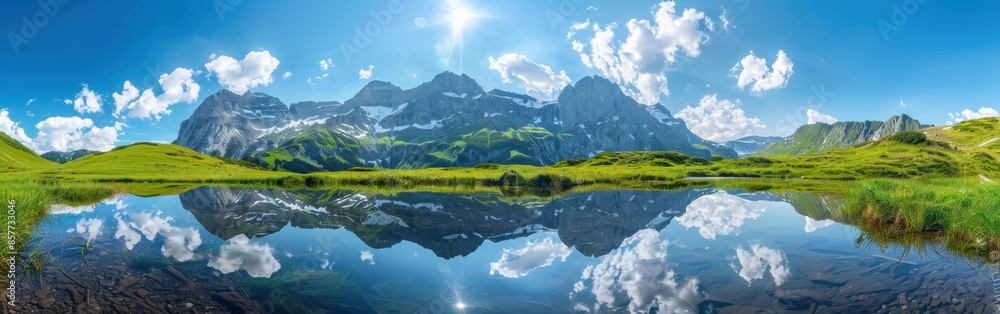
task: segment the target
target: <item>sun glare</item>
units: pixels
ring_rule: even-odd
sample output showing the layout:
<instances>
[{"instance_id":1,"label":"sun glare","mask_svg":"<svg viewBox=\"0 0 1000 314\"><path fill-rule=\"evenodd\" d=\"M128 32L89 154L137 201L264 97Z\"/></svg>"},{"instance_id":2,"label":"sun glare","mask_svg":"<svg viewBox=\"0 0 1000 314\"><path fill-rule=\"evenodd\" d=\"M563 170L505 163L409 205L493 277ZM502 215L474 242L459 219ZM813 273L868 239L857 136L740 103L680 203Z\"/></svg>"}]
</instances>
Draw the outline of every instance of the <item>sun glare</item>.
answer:
<instances>
[{"instance_id":1,"label":"sun glare","mask_svg":"<svg viewBox=\"0 0 1000 314\"><path fill-rule=\"evenodd\" d=\"M453 9L449 16L449 20L455 32L461 32L469 22L472 22L476 17L475 13L468 9L461 7Z\"/></svg>"}]
</instances>

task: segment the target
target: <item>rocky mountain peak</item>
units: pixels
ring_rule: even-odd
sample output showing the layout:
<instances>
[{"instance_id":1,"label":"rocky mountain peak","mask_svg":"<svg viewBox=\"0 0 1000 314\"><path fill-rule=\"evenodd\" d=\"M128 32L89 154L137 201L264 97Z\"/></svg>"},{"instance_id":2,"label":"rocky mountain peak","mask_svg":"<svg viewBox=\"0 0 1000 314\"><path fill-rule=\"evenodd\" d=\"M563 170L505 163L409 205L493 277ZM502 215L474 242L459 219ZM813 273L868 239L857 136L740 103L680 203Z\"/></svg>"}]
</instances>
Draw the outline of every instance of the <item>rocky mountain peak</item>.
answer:
<instances>
[{"instance_id":1,"label":"rocky mountain peak","mask_svg":"<svg viewBox=\"0 0 1000 314\"><path fill-rule=\"evenodd\" d=\"M630 112L636 109L642 109L636 101L626 96L618 85L600 76L593 76L583 78L573 85L568 85L560 94L558 98L558 104L560 111L560 118L568 127L583 122L594 121L603 117L616 115L622 112Z\"/></svg>"},{"instance_id":2,"label":"rocky mountain peak","mask_svg":"<svg viewBox=\"0 0 1000 314\"><path fill-rule=\"evenodd\" d=\"M413 90L424 92L437 92L452 93L460 96L464 94L469 97L480 95L485 93L482 87L472 78L464 74L459 75L449 71L447 71L437 75L429 82L421 85Z\"/></svg>"},{"instance_id":3,"label":"rocky mountain peak","mask_svg":"<svg viewBox=\"0 0 1000 314\"><path fill-rule=\"evenodd\" d=\"M403 90L399 87L389 82L379 81L371 81L357 93L354 97L349 100L345 101L345 104L351 106L362 105L366 106L370 105L379 106L391 106L393 102L403 94Z\"/></svg>"},{"instance_id":4,"label":"rocky mountain peak","mask_svg":"<svg viewBox=\"0 0 1000 314\"><path fill-rule=\"evenodd\" d=\"M876 132L872 139L873 140L877 140L902 131L919 129L924 127L921 123L905 114L894 116L888 119Z\"/></svg>"},{"instance_id":5,"label":"rocky mountain peak","mask_svg":"<svg viewBox=\"0 0 1000 314\"><path fill-rule=\"evenodd\" d=\"M211 155L233 158L237 158L242 155L263 129L271 128L290 120L292 116L287 106L277 98L258 92L239 95L224 89L205 99L188 119L182 122L178 136L174 143L201 152Z\"/></svg>"}]
</instances>

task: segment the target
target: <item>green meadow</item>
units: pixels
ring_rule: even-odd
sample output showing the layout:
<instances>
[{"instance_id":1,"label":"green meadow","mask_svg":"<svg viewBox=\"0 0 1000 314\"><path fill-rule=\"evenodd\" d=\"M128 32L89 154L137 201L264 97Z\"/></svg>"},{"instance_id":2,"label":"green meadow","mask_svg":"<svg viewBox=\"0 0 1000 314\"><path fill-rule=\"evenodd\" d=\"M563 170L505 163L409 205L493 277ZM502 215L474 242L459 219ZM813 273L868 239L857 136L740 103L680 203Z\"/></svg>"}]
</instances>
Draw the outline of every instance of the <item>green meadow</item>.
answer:
<instances>
[{"instance_id":1,"label":"green meadow","mask_svg":"<svg viewBox=\"0 0 1000 314\"><path fill-rule=\"evenodd\" d=\"M571 191L607 189L634 189L665 190L701 186L777 192L811 192L842 200L845 205L835 218L878 235L881 244L918 235L968 254L981 255L1000 248L999 188L992 180L1000 180L1000 141L992 141L1000 128L1000 118L969 121L950 127L937 127L914 132L903 132L881 140L811 155L794 157L700 158L673 152L638 152L602 153L588 159L565 160L548 167L488 164L467 168L434 168L403 170L355 168L346 171L305 174L271 171L250 162L212 157L176 145L140 143L86 156L63 164L49 162L0 132L0 197L17 202L18 246L30 236L32 227L45 217L46 209L53 204L81 205L94 203L117 193L130 193L141 196L174 195L202 185L268 187L291 189L349 189L385 193L413 190L462 193L489 191L511 196L556 196Z\"/></svg>"}]
</instances>

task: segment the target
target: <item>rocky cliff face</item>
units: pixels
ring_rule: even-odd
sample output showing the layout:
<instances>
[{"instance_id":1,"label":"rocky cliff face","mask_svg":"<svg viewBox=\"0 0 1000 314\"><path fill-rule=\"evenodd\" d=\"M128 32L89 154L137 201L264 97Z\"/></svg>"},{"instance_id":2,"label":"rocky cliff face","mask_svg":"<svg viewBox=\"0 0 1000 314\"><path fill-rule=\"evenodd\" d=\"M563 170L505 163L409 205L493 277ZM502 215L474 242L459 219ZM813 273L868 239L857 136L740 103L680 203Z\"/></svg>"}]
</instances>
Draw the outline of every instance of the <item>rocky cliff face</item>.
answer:
<instances>
[{"instance_id":1,"label":"rocky cliff face","mask_svg":"<svg viewBox=\"0 0 1000 314\"><path fill-rule=\"evenodd\" d=\"M242 158L248 149L252 145L265 133L287 123L292 117L286 105L276 98L260 93L246 93L240 96L225 89L205 99L188 120L182 122L177 140L174 143L206 154L230 158Z\"/></svg>"},{"instance_id":2,"label":"rocky cliff face","mask_svg":"<svg viewBox=\"0 0 1000 314\"><path fill-rule=\"evenodd\" d=\"M839 122L832 124L819 123L802 126L792 135L762 150L757 154L767 156L792 156L813 154L833 149L851 146L871 141L876 141L902 131L918 130L924 127L920 122L906 115L892 117L885 122L879 121L851 122Z\"/></svg>"},{"instance_id":3,"label":"rocky cliff face","mask_svg":"<svg viewBox=\"0 0 1000 314\"><path fill-rule=\"evenodd\" d=\"M447 72L412 89L404 90L387 82L373 81L344 103L332 102L305 102L294 104L287 109L275 98L260 94L236 95L225 90L208 98L182 127L176 143L204 153L227 157L252 160L270 168L304 172L345 169L359 166L394 168L438 166L469 166L484 163L547 165L569 158L585 158L604 151L631 151L642 150L675 151L707 158L714 154L729 157L737 156L731 149L703 140L692 133L662 106L649 107L640 104L624 94L618 86L601 77L588 77L565 89L556 101L540 101L529 96L496 90L487 92L470 77Z\"/></svg>"},{"instance_id":4,"label":"rocky cliff face","mask_svg":"<svg viewBox=\"0 0 1000 314\"><path fill-rule=\"evenodd\" d=\"M709 158L713 153L733 158L731 150L715 145L706 145L705 141L690 133L682 122L673 118L663 106L648 107L640 104L624 94L618 86L604 78L596 76L585 78L572 86L567 86L560 95L558 102L560 133L571 135L560 148L560 156L589 157L604 151L630 151L653 150L678 151L691 155Z\"/></svg>"},{"instance_id":5,"label":"rocky cliff face","mask_svg":"<svg viewBox=\"0 0 1000 314\"><path fill-rule=\"evenodd\" d=\"M316 118L336 115L342 112L343 104L335 101L329 102L319 102L309 101L307 102L303 102L292 104L289 109L291 115L296 119L301 120L316 117Z\"/></svg>"}]
</instances>

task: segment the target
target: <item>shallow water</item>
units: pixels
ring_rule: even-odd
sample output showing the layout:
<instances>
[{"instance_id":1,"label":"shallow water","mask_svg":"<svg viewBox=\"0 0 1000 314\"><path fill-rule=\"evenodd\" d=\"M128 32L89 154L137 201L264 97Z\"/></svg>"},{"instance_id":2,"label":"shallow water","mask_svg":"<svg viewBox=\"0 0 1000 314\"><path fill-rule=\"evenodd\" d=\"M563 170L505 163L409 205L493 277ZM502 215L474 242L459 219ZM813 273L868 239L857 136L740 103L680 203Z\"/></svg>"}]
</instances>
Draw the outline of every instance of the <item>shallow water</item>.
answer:
<instances>
[{"instance_id":1,"label":"shallow water","mask_svg":"<svg viewBox=\"0 0 1000 314\"><path fill-rule=\"evenodd\" d=\"M552 199L511 199L495 194L400 193L392 196L340 191L285 191L202 187L177 196L146 198L123 195L89 207L56 206L32 244L54 261L41 274L21 274L17 309L22 311L159 312L498 313L593 312L720 313L777 312L926 312L973 313L994 312L992 271L937 248L919 251L896 247L883 250L859 243L860 230L829 220L836 200L805 194L749 193L708 189L673 191L611 191L576 193Z\"/></svg>"}]
</instances>

